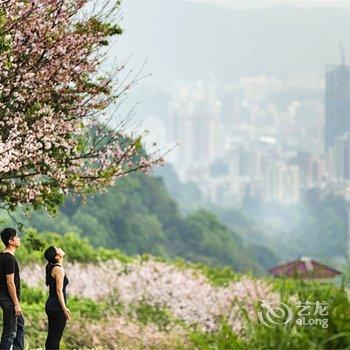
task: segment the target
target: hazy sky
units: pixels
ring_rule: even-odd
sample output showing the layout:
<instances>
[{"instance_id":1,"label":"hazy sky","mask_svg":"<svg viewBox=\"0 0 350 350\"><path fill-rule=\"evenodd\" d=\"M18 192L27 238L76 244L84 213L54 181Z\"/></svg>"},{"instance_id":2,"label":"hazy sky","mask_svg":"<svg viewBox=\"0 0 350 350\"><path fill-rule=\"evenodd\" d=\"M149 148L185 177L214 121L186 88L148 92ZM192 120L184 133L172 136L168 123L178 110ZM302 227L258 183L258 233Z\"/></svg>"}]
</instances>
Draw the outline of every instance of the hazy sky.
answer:
<instances>
[{"instance_id":1,"label":"hazy sky","mask_svg":"<svg viewBox=\"0 0 350 350\"><path fill-rule=\"evenodd\" d=\"M245 9L254 8L269 7L279 5L288 5L304 7L318 7L323 6L338 7L350 9L350 1L348 0L343 1L335 0L311 0L307 1L299 0L279 0L269 1L259 0L261 1L247 0L243 1L237 0L228 1L214 0L210 1L196 0L191 0L197 2L201 2L214 3L220 6L237 9Z\"/></svg>"},{"instance_id":2,"label":"hazy sky","mask_svg":"<svg viewBox=\"0 0 350 350\"><path fill-rule=\"evenodd\" d=\"M292 1L288 0L262 1L204 1L200 0L182 1L146 1L126 0L122 6L122 25L124 32L117 42L115 56L124 57L134 53L135 67L140 66L145 58L148 58L147 68L155 77L149 81L165 82L168 86L169 81L177 79L205 79L211 72L223 79L232 80L240 76L277 74L280 76L287 72L294 75L316 74L322 78L325 64L339 62L339 42L350 57L350 1Z\"/></svg>"},{"instance_id":3,"label":"hazy sky","mask_svg":"<svg viewBox=\"0 0 350 350\"><path fill-rule=\"evenodd\" d=\"M290 79L303 79L311 84L315 78L323 81L326 65L341 62L339 44L341 42L350 63L350 1L290 1L286 0L270 1L208 1L196 0L186 1L178 0L146 1L124 0L121 10L123 33L117 40L110 52L110 57L120 62L134 54L126 66L136 72L147 58L147 64L143 72L153 74L132 88L127 106L140 102L136 115L147 120L146 126L154 133L159 125L158 117L169 113L165 108L172 93L174 84L201 81L210 82L213 76L220 86L229 83L238 83L242 77L263 76L274 77L282 81ZM148 125L148 120L154 120L154 125Z\"/></svg>"}]
</instances>

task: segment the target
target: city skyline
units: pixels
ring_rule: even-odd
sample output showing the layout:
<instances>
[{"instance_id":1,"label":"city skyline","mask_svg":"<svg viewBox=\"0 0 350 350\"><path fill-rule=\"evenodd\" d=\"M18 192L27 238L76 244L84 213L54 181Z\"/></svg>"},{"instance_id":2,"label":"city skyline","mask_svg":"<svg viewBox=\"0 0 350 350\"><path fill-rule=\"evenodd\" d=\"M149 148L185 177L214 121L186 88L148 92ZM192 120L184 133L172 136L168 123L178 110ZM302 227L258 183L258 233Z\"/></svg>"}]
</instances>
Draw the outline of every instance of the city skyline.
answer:
<instances>
[{"instance_id":1,"label":"city skyline","mask_svg":"<svg viewBox=\"0 0 350 350\"><path fill-rule=\"evenodd\" d=\"M209 199L221 205L240 201L247 192L265 200L277 200L283 203L298 202L303 191L316 186L322 188L325 184L337 182L332 157L324 154L325 113L324 106L325 89L327 84L325 70L328 65L337 66L342 63L350 44L343 30L350 21L350 14L340 2L324 3L299 3L289 11L284 10L294 2L259 2L254 5L240 2L219 4L211 2L191 1L187 2L132 2L124 6L133 22L128 23L128 17L124 18L126 30L120 43L122 53L126 53L134 42L135 54L140 59L140 52L144 52L148 59L146 69L152 70L153 64L161 60L161 64L156 64L151 76L135 87L135 95L130 101L140 102L136 115L141 115L145 125L150 131L149 139L168 146L179 145L167 158L183 181L195 181ZM213 178L209 169L219 162L227 167L228 173ZM222 19L217 28L205 26L203 18L214 21L220 15ZM172 20L177 17L182 19L180 27L175 32L171 27ZM324 27L324 22L333 19L333 28ZM220 44L221 52L215 52L215 40ZM288 196L290 186L299 189ZM230 5L230 11L223 12L224 5ZM213 52L209 53L207 47L212 47ZM343 52L338 49L341 41ZM294 26L298 19L298 29ZM202 35L207 37L207 45ZM232 43L225 46L225 41ZM333 130L326 125L326 130Z\"/></svg>"}]
</instances>

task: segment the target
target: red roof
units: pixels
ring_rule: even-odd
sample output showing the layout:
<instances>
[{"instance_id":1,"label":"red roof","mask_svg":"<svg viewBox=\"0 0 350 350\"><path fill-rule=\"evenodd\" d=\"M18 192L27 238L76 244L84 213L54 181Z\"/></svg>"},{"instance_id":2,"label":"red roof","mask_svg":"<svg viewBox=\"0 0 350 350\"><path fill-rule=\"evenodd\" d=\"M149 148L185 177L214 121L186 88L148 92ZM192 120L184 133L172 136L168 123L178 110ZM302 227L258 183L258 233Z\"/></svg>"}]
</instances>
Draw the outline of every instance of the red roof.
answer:
<instances>
[{"instance_id":1,"label":"red roof","mask_svg":"<svg viewBox=\"0 0 350 350\"><path fill-rule=\"evenodd\" d=\"M268 271L275 276L281 276L301 278L331 278L342 273L328 266L321 263L315 261L309 258L304 257L297 260L286 263L269 269Z\"/></svg>"}]
</instances>

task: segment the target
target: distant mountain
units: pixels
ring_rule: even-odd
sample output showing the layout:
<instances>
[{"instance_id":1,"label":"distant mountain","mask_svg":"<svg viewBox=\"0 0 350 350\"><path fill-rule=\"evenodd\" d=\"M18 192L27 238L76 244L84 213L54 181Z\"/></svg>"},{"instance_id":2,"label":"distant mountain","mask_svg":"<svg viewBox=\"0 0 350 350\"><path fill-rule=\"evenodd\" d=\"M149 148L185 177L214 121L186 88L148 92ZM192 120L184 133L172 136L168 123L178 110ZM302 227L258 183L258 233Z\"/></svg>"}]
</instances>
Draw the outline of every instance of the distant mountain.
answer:
<instances>
[{"instance_id":1,"label":"distant mountain","mask_svg":"<svg viewBox=\"0 0 350 350\"><path fill-rule=\"evenodd\" d=\"M347 256L348 236L346 201L342 197L334 195L324 195L321 190L315 189L305 192L300 203L292 205L282 205L276 202L268 203L246 196L240 206L230 207L219 207L205 201L198 193L198 187L192 183L182 183L169 165L157 170L157 174L162 177L169 192L176 201L183 213L190 213L201 208L205 208L216 215L221 223L237 234L246 245L251 247L255 245L259 246L259 253L264 254L262 247L266 247L283 261L294 259L300 256L308 256L325 261L323 262L339 259L343 259Z\"/></svg>"}]
</instances>

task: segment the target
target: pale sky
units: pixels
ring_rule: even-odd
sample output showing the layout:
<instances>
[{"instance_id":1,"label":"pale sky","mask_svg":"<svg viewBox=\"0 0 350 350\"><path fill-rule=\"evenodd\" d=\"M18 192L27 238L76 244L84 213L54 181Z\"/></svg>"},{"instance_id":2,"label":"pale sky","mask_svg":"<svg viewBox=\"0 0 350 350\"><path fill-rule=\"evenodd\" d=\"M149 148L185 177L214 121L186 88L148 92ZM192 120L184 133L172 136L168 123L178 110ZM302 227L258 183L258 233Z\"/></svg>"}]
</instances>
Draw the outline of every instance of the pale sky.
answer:
<instances>
[{"instance_id":1,"label":"pale sky","mask_svg":"<svg viewBox=\"0 0 350 350\"><path fill-rule=\"evenodd\" d=\"M230 8L237 9L246 9L266 7L277 5L288 5L304 7L326 7L324 6L345 8L350 10L350 0L310 0L306 1L302 0L274 0L270 1L260 0L230 0L232 1L213 0L209 1L205 0L191 0L197 2L204 2L211 3Z\"/></svg>"},{"instance_id":2,"label":"pale sky","mask_svg":"<svg viewBox=\"0 0 350 350\"><path fill-rule=\"evenodd\" d=\"M350 12L350 0L286 0L268 0L270 1L262 0L123 0L123 2L135 2L133 3L141 2L145 3L160 2L170 2L175 3L177 2L182 3L187 2L208 3L215 4L219 6L239 10L250 9L268 7L279 5L288 5L308 8L309 7L336 7L349 10Z\"/></svg>"}]
</instances>

